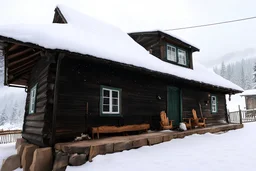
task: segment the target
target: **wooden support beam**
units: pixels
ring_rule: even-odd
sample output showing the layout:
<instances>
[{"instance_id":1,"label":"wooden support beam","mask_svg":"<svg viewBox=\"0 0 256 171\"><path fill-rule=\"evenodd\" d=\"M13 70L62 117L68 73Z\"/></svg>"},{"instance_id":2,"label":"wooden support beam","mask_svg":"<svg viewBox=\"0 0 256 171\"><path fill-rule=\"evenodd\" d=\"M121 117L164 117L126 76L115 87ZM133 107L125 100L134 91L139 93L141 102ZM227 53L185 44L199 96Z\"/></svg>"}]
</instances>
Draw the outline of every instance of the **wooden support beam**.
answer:
<instances>
[{"instance_id":1,"label":"wooden support beam","mask_svg":"<svg viewBox=\"0 0 256 171\"><path fill-rule=\"evenodd\" d=\"M20 51L16 53L10 54L7 55L8 60L12 59L16 57L24 54L33 50L32 48L27 48L27 49Z\"/></svg>"},{"instance_id":2,"label":"wooden support beam","mask_svg":"<svg viewBox=\"0 0 256 171\"><path fill-rule=\"evenodd\" d=\"M17 49L17 48L21 46L17 44L14 44L10 46L8 50L8 51L12 51Z\"/></svg>"},{"instance_id":3,"label":"wooden support beam","mask_svg":"<svg viewBox=\"0 0 256 171\"><path fill-rule=\"evenodd\" d=\"M59 53L58 56L57 63L56 74L54 88L54 100L53 107L52 124L52 130L51 145L54 147L56 140L56 118L58 111L58 101L60 81L59 82L60 74L60 70L62 61L65 55L64 53Z\"/></svg>"},{"instance_id":4,"label":"wooden support beam","mask_svg":"<svg viewBox=\"0 0 256 171\"><path fill-rule=\"evenodd\" d=\"M34 60L31 60L27 63L25 63L21 65L20 65L17 67L11 69L10 67L9 69L9 74L16 74L18 72L22 71L22 70L27 68L30 67L30 66L35 64L36 59L32 59Z\"/></svg>"},{"instance_id":5,"label":"wooden support beam","mask_svg":"<svg viewBox=\"0 0 256 171\"><path fill-rule=\"evenodd\" d=\"M31 54L24 57L22 57L18 60L16 60L12 62L11 61L13 60L9 60L9 62L8 67L12 67L13 66L16 64L18 64L24 61L29 60L37 55L41 54L40 53L40 52L41 51L37 52Z\"/></svg>"},{"instance_id":6,"label":"wooden support beam","mask_svg":"<svg viewBox=\"0 0 256 171\"><path fill-rule=\"evenodd\" d=\"M8 82L9 84L16 80L18 80L21 76L26 74L31 71L31 70L33 66L33 65L29 68L27 68L21 71L15 75L13 75L12 79L8 80Z\"/></svg>"},{"instance_id":7,"label":"wooden support beam","mask_svg":"<svg viewBox=\"0 0 256 171\"><path fill-rule=\"evenodd\" d=\"M13 81L9 84L21 85L26 86L27 86L28 81L24 79L18 79ZM9 85L11 87L15 87L13 85ZM26 87L21 87L20 85L20 88L24 88Z\"/></svg>"}]
</instances>

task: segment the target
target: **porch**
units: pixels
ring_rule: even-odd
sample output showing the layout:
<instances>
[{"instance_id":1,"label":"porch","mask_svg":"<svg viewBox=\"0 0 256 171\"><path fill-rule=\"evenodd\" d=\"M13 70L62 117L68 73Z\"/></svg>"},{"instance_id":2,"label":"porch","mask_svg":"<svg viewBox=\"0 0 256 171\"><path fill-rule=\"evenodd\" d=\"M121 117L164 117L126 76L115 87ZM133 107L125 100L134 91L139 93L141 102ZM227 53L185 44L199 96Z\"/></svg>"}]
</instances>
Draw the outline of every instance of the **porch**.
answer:
<instances>
[{"instance_id":1,"label":"porch","mask_svg":"<svg viewBox=\"0 0 256 171\"><path fill-rule=\"evenodd\" d=\"M55 150L56 148L57 153L67 154L70 156L73 154L87 154L87 160L92 161L92 158L99 155L110 153L120 152L124 150L128 150L138 148L144 146L152 145L157 144L168 141L178 138L183 138L190 135L195 134L216 133L243 128L243 124L225 124L221 125L204 128L200 128L184 131L182 132L170 131L150 132L137 135L125 136L120 136L104 138L101 139L87 140L76 142L59 143L55 145ZM55 160L55 165L59 162Z\"/></svg>"}]
</instances>

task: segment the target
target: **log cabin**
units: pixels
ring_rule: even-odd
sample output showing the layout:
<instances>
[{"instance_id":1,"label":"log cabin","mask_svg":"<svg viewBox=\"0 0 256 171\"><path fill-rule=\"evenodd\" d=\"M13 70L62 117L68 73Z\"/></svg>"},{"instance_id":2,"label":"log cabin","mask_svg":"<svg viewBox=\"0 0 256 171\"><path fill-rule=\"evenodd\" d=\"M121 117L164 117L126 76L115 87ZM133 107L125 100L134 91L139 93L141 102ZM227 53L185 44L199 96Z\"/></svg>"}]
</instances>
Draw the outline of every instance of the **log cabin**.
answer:
<instances>
[{"instance_id":1,"label":"log cabin","mask_svg":"<svg viewBox=\"0 0 256 171\"><path fill-rule=\"evenodd\" d=\"M160 111L166 111L168 117L173 120L176 126L181 122L183 118L192 116L191 110L194 109L199 113L201 109L202 115L207 118L207 125L215 125L227 123L227 114L225 94L235 94L243 91L240 87L208 70L193 59L193 53L200 51L197 47L175 36L160 30L126 33L116 27L93 18L63 5L57 5L52 24L31 25L25 24L14 26L0 26L0 46L4 50L5 66L5 74L4 83L8 86L23 87L27 93L23 126L22 137L30 142L40 146L52 146L56 143L72 140L82 133L88 133L92 127L103 126L120 126L149 123L151 129L159 129Z\"/></svg>"},{"instance_id":2,"label":"log cabin","mask_svg":"<svg viewBox=\"0 0 256 171\"><path fill-rule=\"evenodd\" d=\"M245 104L246 110L255 109L256 109L256 89L253 89L249 90L245 90L242 94L241 92L241 96L244 96L245 98Z\"/></svg>"}]
</instances>

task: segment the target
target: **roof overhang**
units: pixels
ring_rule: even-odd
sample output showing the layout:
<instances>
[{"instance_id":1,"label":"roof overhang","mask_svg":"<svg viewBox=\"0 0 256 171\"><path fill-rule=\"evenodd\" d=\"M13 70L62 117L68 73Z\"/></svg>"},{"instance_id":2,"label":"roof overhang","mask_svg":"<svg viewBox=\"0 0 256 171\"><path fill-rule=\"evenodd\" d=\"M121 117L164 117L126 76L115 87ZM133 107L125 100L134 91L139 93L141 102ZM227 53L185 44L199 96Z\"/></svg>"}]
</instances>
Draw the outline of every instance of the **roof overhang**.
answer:
<instances>
[{"instance_id":1,"label":"roof overhang","mask_svg":"<svg viewBox=\"0 0 256 171\"><path fill-rule=\"evenodd\" d=\"M196 47L195 46L188 43L176 37L159 30L155 30L157 31L147 31L135 32L127 33L131 36L136 35L155 35L157 34L163 36L168 40L171 40L176 42L180 44L185 47L189 48L193 51L192 52L200 51L200 49Z\"/></svg>"},{"instance_id":2,"label":"roof overhang","mask_svg":"<svg viewBox=\"0 0 256 171\"><path fill-rule=\"evenodd\" d=\"M4 51L3 55L4 57L4 85L10 86L21 87L26 87L29 79L30 73L37 60L39 59L42 48L38 48L37 46L31 46L25 43L12 39L0 36L1 45L2 43L5 46L1 46L3 51Z\"/></svg>"},{"instance_id":3,"label":"roof overhang","mask_svg":"<svg viewBox=\"0 0 256 171\"><path fill-rule=\"evenodd\" d=\"M5 54L5 60L7 61L5 66L6 74L5 72L6 81L6 85L10 85L14 84L20 86L27 86L30 73L35 63L39 58L41 56L40 52L45 51L49 51L53 52L53 51L61 53L67 53L82 57L82 58L86 57L92 60L94 60L111 63L122 66L128 69L136 70L153 75L160 77L164 77L167 79L173 79L178 80L183 83L195 86L199 88L204 89L221 92L227 94L232 94L241 93L242 91L232 89L213 85L192 80L181 78L177 76L148 69L118 62L100 58L96 57L86 54L82 54L65 50L57 49L48 49L32 43L26 43L10 38L0 36L0 41L7 45L5 49L6 53ZM21 64L20 61L25 61L25 63L23 62L24 67L20 67ZM33 61L30 63L31 59Z\"/></svg>"}]
</instances>

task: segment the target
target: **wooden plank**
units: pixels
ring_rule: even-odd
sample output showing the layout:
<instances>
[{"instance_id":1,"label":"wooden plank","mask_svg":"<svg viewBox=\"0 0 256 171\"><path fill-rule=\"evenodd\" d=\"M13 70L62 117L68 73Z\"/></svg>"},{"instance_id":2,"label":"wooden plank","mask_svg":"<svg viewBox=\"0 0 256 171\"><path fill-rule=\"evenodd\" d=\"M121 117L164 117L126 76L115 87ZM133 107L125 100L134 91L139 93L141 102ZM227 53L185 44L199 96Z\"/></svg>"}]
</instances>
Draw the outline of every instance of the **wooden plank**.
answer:
<instances>
[{"instance_id":1,"label":"wooden plank","mask_svg":"<svg viewBox=\"0 0 256 171\"><path fill-rule=\"evenodd\" d=\"M9 54L7 56L8 61L9 60L21 55L22 55L33 50L32 48L28 48L26 49L15 53Z\"/></svg>"},{"instance_id":2,"label":"wooden plank","mask_svg":"<svg viewBox=\"0 0 256 171\"><path fill-rule=\"evenodd\" d=\"M9 52L15 50L21 46L17 44L13 44L8 50Z\"/></svg>"},{"instance_id":3,"label":"wooden plank","mask_svg":"<svg viewBox=\"0 0 256 171\"><path fill-rule=\"evenodd\" d=\"M32 54L21 57L19 60L15 60L15 61L9 63L8 66L9 67L11 67L15 65L16 64L20 63L24 61L29 60L34 57L40 54L40 50L39 52L33 53ZM11 61L10 59L9 61Z\"/></svg>"},{"instance_id":4,"label":"wooden plank","mask_svg":"<svg viewBox=\"0 0 256 171\"><path fill-rule=\"evenodd\" d=\"M13 74L14 75L20 72L23 72L21 71L28 69L26 68L30 68L35 65L35 60L37 59L32 59L34 60L31 60L27 63L20 65L19 66L15 68L11 67L9 67L9 74Z\"/></svg>"}]
</instances>

